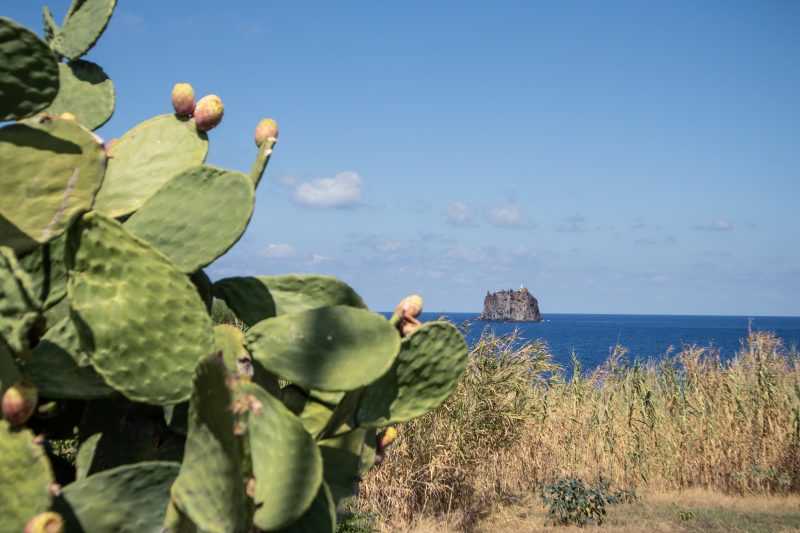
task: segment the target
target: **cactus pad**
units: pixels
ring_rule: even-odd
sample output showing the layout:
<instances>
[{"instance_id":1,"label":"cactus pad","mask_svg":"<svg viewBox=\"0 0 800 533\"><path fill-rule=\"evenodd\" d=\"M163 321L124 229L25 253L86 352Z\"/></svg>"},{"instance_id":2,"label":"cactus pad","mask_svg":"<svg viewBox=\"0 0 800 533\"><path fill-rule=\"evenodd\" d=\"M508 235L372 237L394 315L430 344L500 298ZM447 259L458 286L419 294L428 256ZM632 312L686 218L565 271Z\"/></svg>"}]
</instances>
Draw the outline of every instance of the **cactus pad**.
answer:
<instances>
[{"instance_id":1,"label":"cactus pad","mask_svg":"<svg viewBox=\"0 0 800 533\"><path fill-rule=\"evenodd\" d=\"M132 400L155 404L170 404L186 400L191 395L193 370L200 359L214 351L214 345L211 321L197 292L186 276L177 271L170 261L142 241L127 233L119 223L98 213L89 213L73 227L68 244L67 263L69 268L68 297L79 332L95 369L107 383Z\"/></svg>"},{"instance_id":2,"label":"cactus pad","mask_svg":"<svg viewBox=\"0 0 800 533\"><path fill-rule=\"evenodd\" d=\"M356 418L360 426L379 427L398 422L404 422L421 415L439 406L452 392L467 363L467 346L462 336L454 326L446 322L429 322L403 340L402 347L395 363L390 371L375 383L366 388L361 398Z\"/></svg>"},{"instance_id":3,"label":"cactus pad","mask_svg":"<svg viewBox=\"0 0 800 533\"><path fill-rule=\"evenodd\" d=\"M0 399L7 388L20 380L21 376L10 351L7 347L4 341L0 340Z\"/></svg>"},{"instance_id":4,"label":"cactus pad","mask_svg":"<svg viewBox=\"0 0 800 533\"><path fill-rule=\"evenodd\" d=\"M202 525L202 531L222 533L240 531L244 516L245 495L242 474L242 447L239 439L234 433L235 418L232 409L232 394L227 384L228 374L220 356L210 356L202 361L197 369L189 414L189 428L184 457L180 472L171 491L175 506L193 522Z\"/></svg>"},{"instance_id":5,"label":"cactus pad","mask_svg":"<svg viewBox=\"0 0 800 533\"><path fill-rule=\"evenodd\" d=\"M111 117L114 111L115 103L115 91L113 83L107 76L101 67L89 61L78 60L66 64L59 63L60 88L58 95L46 111L51 114L56 115L66 112L72 113L80 123L89 129L94 130L106 123Z\"/></svg>"},{"instance_id":6,"label":"cactus pad","mask_svg":"<svg viewBox=\"0 0 800 533\"><path fill-rule=\"evenodd\" d=\"M366 435L366 429L356 429L338 437L321 440L319 446L323 458L324 468L324 478L330 489L335 503L338 509L340 501L355 495L357 491L357 484L360 478L361 457Z\"/></svg>"},{"instance_id":7,"label":"cactus pad","mask_svg":"<svg viewBox=\"0 0 800 533\"><path fill-rule=\"evenodd\" d=\"M38 38L33 32L4 17L0 17L0 96L0 121L15 120L30 116L44 109L55 99L59 89L58 64L56 58L45 43Z\"/></svg>"},{"instance_id":8,"label":"cactus pad","mask_svg":"<svg viewBox=\"0 0 800 533\"><path fill-rule=\"evenodd\" d=\"M35 249L18 260L20 264L30 276L36 296L42 303L43 310L50 309L60 302L66 295L66 268L64 264L64 245L67 239L62 235Z\"/></svg>"},{"instance_id":9,"label":"cactus pad","mask_svg":"<svg viewBox=\"0 0 800 533\"><path fill-rule=\"evenodd\" d=\"M75 462L76 478L78 480L86 478L89 474L99 442L104 435L101 433L95 433L82 442L76 456Z\"/></svg>"},{"instance_id":10,"label":"cactus pad","mask_svg":"<svg viewBox=\"0 0 800 533\"><path fill-rule=\"evenodd\" d=\"M42 11L43 32L45 37L45 41L49 46L52 41L55 35L59 29L58 25L55 21L53 15L51 11L48 6L43 6Z\"/></svg>"},{"instance_id":11,"label":"cactus pad","mask_svg":"<svg viewBox=\"0 0 800 533\"><path fill-rule=\"evenodd\" d=\"M117 392L107 385L91 366L79 366L79 362L87 357L81 351L78 334L71 319L67 317L50 327L33 350L31 356L22 361L24 374L38 387L40 395L53 399L92 399L113 396Z\"/></svg>"},{"instance_id":12,"label":"cactus pad","mask_svg":"<svg viewBox=\"0 0 800 533\"><path fill-rule=\"evenodd\" d=\"M190 273L209 264L224 253L237 242L246 228L254 209L255 195L252 182L243 174L210 166L200 166L188 170L172 178L140 207L124 225L128 231L146 241L172 260L178 268L185 272Z\"/></svg>"},{"instance_id":13,"label":"cactus pad","mask_svg":"<svg viewBox=\"0 0 800 533\"><path fill-rule=\"evenodd\" d=\"M41 445L34 443L33 434L27 430L10 432L8 422L0 420L0 492L3 496L0 500L0 529L5 532L21 532L30 518L48 509L51 501L49 488L53 480L50 464Z\"/></svg>"},{"instance_id":14,"label":"cactus pad","mask_svg":"<svg viewBox=\"0 0 800 533\"><path fill-rule=\"evenodd\" d=\"M90 208L104 176L106 161L105 152L90 132L74 121L57 119L44 115L0 129L0 168L4 169L0 177L0 189L14 193L0 195L0 219L4 218L18 230L25 238L8 231L0 231L0 243L12 246L19 252L30 247L33 242L44 243L62 234L75 215Z\"/></svg>"},{"instance_id":15,"label":"cactus pad","mask_svg":"<svg viewBox=\"0 0 800 533\"><path fill-rule=\"evenodd\" d=\"M304 428L300 420L277 399L255 384L243 383L237 390L237 398L250 397L247 424L255 482L255 495L256 510L253 523L260 529L271 530L283 527L297 520L307 511L318 492L322 479L322 460L320 452L311 436Z\"/></svg>"},{"instance_id":16,"label":"cactus pad","mask_svg":"<svg viewBox=\"0 0 800 533\"><path fill-rule=\"evenodd\" d=\"M245 347L245 341L244 334L241 329L229 324L219 324L214 327L215 345L217 350L222 354L225 365L227 369L231 374L235 375L239 372L238 363L240 359L244 358L249 359L249 355Z\"/></svg>"},{"instance_id":17,"label":"cactus pad","mask_svg":"<svg viewBox=\"0 0 800 533\"><path fill-rule=\"evenodd\" d=\"M65 518L67 531L85 533L159 533L166 513L170 487L178 473L179 464L171 462L152 461L136 463L107 470L76 481L64 487L60 497L56 500L54 508Z\"/></svg>"},{"instance_id":18,"label":"cactus pad","mask_svg":"<svg viewBox=\"0 0 800 533\"><path fill-rule=\"evenodd\" d=\"M181 120L173 114L156 116L142 123L125 133L113 147L106 177L96 199L95 209L113 217L119 217L133 212L174 176L202 164L205 159L208 148L207 136L197 131L192 120Z\"/></svg>"},{"instance_id":19,"label":"cactus pad","mask_svg":"<svg viewBox=\"0 0 800 533\"><path fill-rule=\"evenodd\" d=\"M343 305L359 308L366 308L365 304L358 294L347 284L331 276L313 275L293 275L224 278L214 283L214 293L217 298L223 299L242 321L251 326L264 319L285 314L295 313L328 306Z\"/></svg>"},{"instance_id":20,"label":"cactus pad","mask_svg":"<svg viewBox=\"0 0 800 533\"><path fill-rule=\"evenodd\" d=\"M246 336L248 348L252 356L268 370L278 376L309 389L329 391L351 390L369 384L385 373L391 366L399 349L400 339L396 331L385 318L369 311L345 306L332 306L282 316L262 321L249 329Z\"/></svg>"},{"instance_id":21,"label":"cactus pad","mask_svg":"<svg viewBox=\"0 0 800 533\"><path fill-rule=\"evenodd\" d=\"M104 31L113 13L117 0L74 0L60 30L55 35L51 44L52 48L59 54L72 60L78 59L92 48Z\"/></svg>"},{"instance_id":22,"label":"cactus pad","mask_svg":"<svg viewBox=\"0 0 800 533\"><path fill-rule=\"evenodd\" d=\"M280 530L280 533L335 533L336 529L336 509L330 489L324 481L309 509L297 521L286 527Z\"/></svg>"},{"instance_id":23,"label":"cactus pad","mask_svg":"<svg viewBox=\"0 0 800 533\"><path fill-rule=\"evenodd\" d=\"M40 317L41 304L36 296L34 287L28 275L20 266L13 252L8 247L0 247L0 342L4 342L16 353L22 353L27 351L29 347L28 333L35 326Z\"/></svg>"},{"instance_id":24,"label":"cactus pad","mask_svg":"<svg viewBox=\"0 0 800 533\"><path fill-rule=\"evenodd\" d=\"M259 148L257 158L252 167L250 173L250 178L252 181L254 187L257 187L265 171L271 157L276 142L273 140L266 140Z\"/></svg>"}]
</instances>

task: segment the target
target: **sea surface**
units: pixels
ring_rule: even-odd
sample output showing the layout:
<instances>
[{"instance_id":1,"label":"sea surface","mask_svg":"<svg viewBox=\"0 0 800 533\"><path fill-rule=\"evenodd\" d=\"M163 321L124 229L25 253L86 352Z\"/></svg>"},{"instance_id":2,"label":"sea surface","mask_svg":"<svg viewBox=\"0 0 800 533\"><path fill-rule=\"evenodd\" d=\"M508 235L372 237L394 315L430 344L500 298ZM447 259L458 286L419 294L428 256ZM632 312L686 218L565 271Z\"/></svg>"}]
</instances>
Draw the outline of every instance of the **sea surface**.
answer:
<instances>
[{"instance_id":1,"label":"sea surface","mask_svg":"<svg viewBox=\"0 0 800 533\"><path fill-rule=\"evenodd\" d=\"M687 344L713 347L719 350L723 360L732 357L740 347L741 340L747 336L748 329L772 331L782 338L786 346L800 348L800 317L694 316L660 315L545 314L539 323L490 322L477 320L479 314L457 313L423 313L423 321L432 320L444 316L458 324L468 324L466 336L469 345L473 344L487 327L498 335L508 334L517 329L523 341L541 339L547 342L557 362L566 367L570 367L571 353L575 353L584 370L591 370L606 361L612 347L619 344L628 348L631 358L644 360L661 357L669 351L677 351Z\"/></svg>"}]
</instances>

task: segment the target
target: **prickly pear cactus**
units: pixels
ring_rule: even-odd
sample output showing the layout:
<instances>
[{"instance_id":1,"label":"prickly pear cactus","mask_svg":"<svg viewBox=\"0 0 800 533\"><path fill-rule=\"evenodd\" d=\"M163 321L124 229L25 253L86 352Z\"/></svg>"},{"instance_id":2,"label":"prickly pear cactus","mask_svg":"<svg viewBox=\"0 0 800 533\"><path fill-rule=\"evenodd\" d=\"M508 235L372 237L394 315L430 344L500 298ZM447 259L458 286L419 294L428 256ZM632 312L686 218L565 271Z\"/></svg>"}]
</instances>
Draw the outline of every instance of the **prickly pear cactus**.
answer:
<instances>
[{"instance_id":1,"label":"prickly pear cactus","mask_svg":"<svg viewBox=\"0 0 800 533\"><path fill-rule=\"evenodd\" d=\"M53 479L51 468L41 443L34 440L34 436L28 429L17 432L11 431L7 422L0 420L0 485L3 489L3 496L0 500L0 531L18 532L23 530L27 522L36 515L47 510L51 503L51 486Z\"/></svg>"},{"instance_id":2,"label":"prickly pear cactus","mask_svg":"<svg viewBox=\"0 0 800 533\"><path fill-rule=\"evenodd\" d=\"M356 495L360 479L386 456L386 445L398 432L385 426L414 418L438 406L452 391L466 363L466 345L455 327L444 322L420 323L422 300L417 294L403 299L390 320L370 310L352 287L330 276L300 275L233 277L211 281L203 270L240 240L255 209L256 193L277 144L278 126L272 118L257 121L253 164L248 173L204 165L212 128L224 118L221 98L211 95L194 104L194 88L182 81L169 98L177 113L162 114L133 127L117 141L104 142L91 132L111 118L116 101L113 83L102 67L83 58L104 31L117 3L113 0L73 0L60 26L48 8L43 8L44 41L9 19L0 18L0 120L21 120L0 128L0 350L0 391L5 419L0 426L0 532L62 528L68 532L334 532L341 503ZM70 462L53 454L50 440L77 436L78 453Z\"/></svg>"}]
</instances>

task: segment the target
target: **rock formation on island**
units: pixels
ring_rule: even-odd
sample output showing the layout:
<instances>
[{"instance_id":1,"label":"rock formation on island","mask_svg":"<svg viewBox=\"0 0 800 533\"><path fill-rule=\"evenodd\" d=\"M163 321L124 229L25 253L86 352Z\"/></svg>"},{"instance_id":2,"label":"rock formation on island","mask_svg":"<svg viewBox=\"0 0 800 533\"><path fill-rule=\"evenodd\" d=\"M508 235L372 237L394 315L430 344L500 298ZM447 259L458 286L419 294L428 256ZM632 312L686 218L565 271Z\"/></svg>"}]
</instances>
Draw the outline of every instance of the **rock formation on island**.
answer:
<instances>
[{"instance_id":1,"label":"rock formation on island","mask_svg":"<svg viewBox=\"0 0 800 533\"><path fill-rule=\"evenodd\" d=\"M485 298L483 311L480 316L480 320L499 321L517 321L522 322L542 320L537 300L533 295L529 293L528 289L523 287L516 291L511 289L492 293L488 291Z\"/></svg>"}]
</instances>

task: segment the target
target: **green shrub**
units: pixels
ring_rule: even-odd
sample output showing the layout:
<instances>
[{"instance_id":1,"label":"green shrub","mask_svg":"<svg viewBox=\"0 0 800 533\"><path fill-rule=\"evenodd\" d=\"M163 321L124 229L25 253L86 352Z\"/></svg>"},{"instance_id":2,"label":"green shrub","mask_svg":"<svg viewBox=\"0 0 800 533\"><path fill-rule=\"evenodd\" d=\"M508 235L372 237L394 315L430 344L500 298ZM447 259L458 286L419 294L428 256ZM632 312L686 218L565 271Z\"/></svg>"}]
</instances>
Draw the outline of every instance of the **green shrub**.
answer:
<instances>
[{"instance_id":1,"label":"green shrub","mask_svg":"<svg viewBox=\"0 0 800 533\"><path fill-rule=\"evenodd\" d=\"M608 481L601 479L593 485L588 485L580 478L571 477L560 479L543 487L541 493L541 497L548 509L548 515L554 525L573 525L584 526L593 522L601 526L607 513L606 506L615 504L635 502L637 498L634 489L612 491Z\"/></svg>"}]
</instances>

